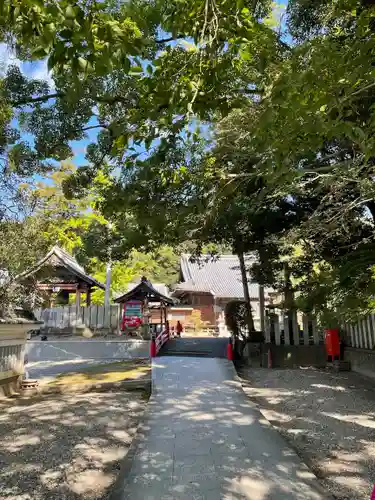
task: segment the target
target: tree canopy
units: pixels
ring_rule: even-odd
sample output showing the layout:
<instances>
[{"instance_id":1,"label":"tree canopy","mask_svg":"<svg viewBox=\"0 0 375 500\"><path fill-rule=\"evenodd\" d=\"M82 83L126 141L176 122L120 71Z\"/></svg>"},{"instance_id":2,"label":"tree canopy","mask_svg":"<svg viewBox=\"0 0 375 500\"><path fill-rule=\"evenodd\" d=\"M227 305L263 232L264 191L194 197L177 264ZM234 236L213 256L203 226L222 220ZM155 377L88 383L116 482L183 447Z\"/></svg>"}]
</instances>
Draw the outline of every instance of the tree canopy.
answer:
<instances>
[{"instance_id":1,"label":"tree canopy","mask_svg":"<svg viewBox=\"0 0 375 500\"><path fill-rule=\"evenodd\" d=\"M71 141L84 139L88 131L97 130L96 140L87 146L85 163L62 182L65 197L86 200L94 193L88 225L85 221L78 232L82 258L106 261L109 246L116 260L127 259L136 248L150 253L164 245L178 246L182 241L194 241L198 252L206 244L226 245L236 252L254 252L259 260L252 270L259 282L284 290L290 305L318 312L330 310L363 313L372 308L374 228L374 92L375 8L368 0L315 1L289 0L285 14L280 17L280 7L267 0L250 1L202 0L59 1L5 0L0 8L0 40L22 61L47 60L51 74L50 83L29 78L19 67L10 66L0 81L0 152L2 164L1 184L14 187L0 211L0 216L19 215L20 207L35 190L19 190L21 182L35 183L35 175L53 175L57 162L72 156ZM102 230L106 220L113 224L112 233Z\"/></svg>"}]
</instances>

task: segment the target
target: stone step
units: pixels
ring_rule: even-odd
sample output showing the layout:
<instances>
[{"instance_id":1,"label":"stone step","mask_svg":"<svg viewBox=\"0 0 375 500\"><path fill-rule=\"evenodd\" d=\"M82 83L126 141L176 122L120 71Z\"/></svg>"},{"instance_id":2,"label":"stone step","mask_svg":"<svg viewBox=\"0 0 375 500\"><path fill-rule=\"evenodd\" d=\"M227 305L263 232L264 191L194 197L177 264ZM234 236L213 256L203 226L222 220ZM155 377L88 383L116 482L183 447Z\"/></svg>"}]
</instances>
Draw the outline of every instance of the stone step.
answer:
<instances>
[{"instance_id":1,"label":"stone step","mask_svg":"<svg viewBox=\"0 0 375 500\"><path fill-rule=\"evenodd\" d=\"M180 356L193 357L226 358L226 348L228 341L226 338L209 338L205 337L201 338L195 338L184 337L170 340L160 349L159 356Z\"/></svg>"},{"instance_id":2,"label":"stone step","mask_svg":"<svg viewBox=\"0 0 375 500\"><path fill-rule=\"evenodd\" d=\"M351 365L350 361L338 360L336 360L330 363L327 363L327 368L334 371L338 372L345 371L351 371Z\"/></svg>"},{"instance_id":3,"label":"stone step","mask_svg":"<svg viewBox=\"0 0 375 500\"><path fill-rule=\"evenodd\" d=\"M167 350L162 350L161 349L160 354L164 356L176 356L205 357L213 357L211 351L192 351L180 350L182 351L175 350L165 349Z\"/></svg>"}]
</instances>

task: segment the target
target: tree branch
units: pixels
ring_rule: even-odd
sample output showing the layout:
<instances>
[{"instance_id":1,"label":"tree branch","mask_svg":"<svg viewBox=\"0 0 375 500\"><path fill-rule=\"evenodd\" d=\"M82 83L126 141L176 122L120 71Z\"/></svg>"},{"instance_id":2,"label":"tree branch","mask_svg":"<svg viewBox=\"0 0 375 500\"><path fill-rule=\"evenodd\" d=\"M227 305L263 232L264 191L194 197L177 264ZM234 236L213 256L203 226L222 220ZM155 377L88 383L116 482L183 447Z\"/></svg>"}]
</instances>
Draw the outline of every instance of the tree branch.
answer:
<instances>
[{"instance_id":1,"label":"tree branch","mask_svg":"<svg viewBox=\"0 0 375 500\"><path fill-rule=\"evenodd\" d=\"M343 153L339 151L326 156L308 165L300 171L304 174L312 174L320 172L328 172L332 170L336 167L345 163L353 159L349 157L345 158L338 158ZM336 160L336 163L324 164L324 163L332 160ZM350 154L346 151L344 152L347 156Z\"/></svg>"},{"instance_id":2,"label":"tree branch","mask_svg":"<svg viewBox=\"0 0 375 500\"><path fill-rule=\"evenodd\" d=\"M29 104L31 104L39 102L45 102L51 99L57 98L58 97L62 97L64 94L60 92L56 93L37 97L26 97L17 101L12 101L11 104L15 107L24 105Z\"/></svg>"},{"instance_id":3,"label":"tree branch","mask_svg":"<svg viewBox=\"0 0 375 500\"><path fill-rule=\"evenodd\" d=\"M99 128L108 128L109 125L103 124L99 124L97 125L90 126L80 129L77 130L81 131L85 131L94 129Z\"/></svg>"},{"instance_id":4,"label":"tree branch","mask_svg":"<svg viewBox=\"0 0 375 500\"><path fill-rule=\"evenodd\" d=\"M185 38L185 35L181 34L180 34L176 36L172 36L168 38L159 40L155 40L156 45L157 44L161 44L170 42L175 40L179 40Z\"/></svg>"},{"instance_id":5,"label":"tree branch","mask_svg":"<svg viewBox=\"0 0 375 500\"><path fill-rule=\"evenodd\" d=\"M59 98L60 97L64 97L66 94L62 92L58 92L54 94L50 94L42 96L35 97L29 96L21 99L17 101L11 101L11 106L15 107L42 102L46 102L51 99ZM111 104L118 102L124 102L128 103L129 100L128 97L120 96L95 96L83 95L82 98L89 98L95 101Z\"/></svg>"}]
</instances>

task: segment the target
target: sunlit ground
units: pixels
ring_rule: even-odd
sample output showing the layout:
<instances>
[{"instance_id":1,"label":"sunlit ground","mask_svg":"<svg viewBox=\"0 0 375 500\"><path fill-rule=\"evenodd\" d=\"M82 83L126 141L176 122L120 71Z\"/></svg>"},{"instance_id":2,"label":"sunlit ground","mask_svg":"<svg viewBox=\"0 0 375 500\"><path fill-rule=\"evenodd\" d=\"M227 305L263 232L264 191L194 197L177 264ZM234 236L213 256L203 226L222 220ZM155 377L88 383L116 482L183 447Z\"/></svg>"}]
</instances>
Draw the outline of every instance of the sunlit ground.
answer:
<instances>
[{"instance_id":1,"label":"sunlit ground","mask_svg":"<svg viewBox=\"0 0 375 500\"><path fill-rule=\"evenodd\" d=\"M64 386L77 388L77 386L100 383L105 384L133 380L139 380L150 375L151 368L148 360L133 360L95 365L69 373L63 373L48 382L48 386Z\"/></svg>"},{"instance_id":2,"label":"sunlit ground","mask_svg":"<svg viewBox=\"0 0 375 500\"><path fill-rule=\"evenodd\" d=\"M375 392L372 382L354 373L330 373L313 369L289 370L248 369L241 372L246 379L245 390L252 400L257 402L265 417L272 422L294 447L320 479L323 486L341 500L368 500L375 481Z\"/></svg>"},{"instance_id":3,"label":"sunlit ground","mask_svg":"<svg viewBox=\"0 0 375 500\"><path fill-rule=\"evenodd\" d=\"M127 452L146 404L146 397L141 393L120 391L82 394L70 394L42 396L30 399L19 399L0 402L0 500L57 500L105 499L118 473L121 461Z\"/></svg>"}]
</instances>

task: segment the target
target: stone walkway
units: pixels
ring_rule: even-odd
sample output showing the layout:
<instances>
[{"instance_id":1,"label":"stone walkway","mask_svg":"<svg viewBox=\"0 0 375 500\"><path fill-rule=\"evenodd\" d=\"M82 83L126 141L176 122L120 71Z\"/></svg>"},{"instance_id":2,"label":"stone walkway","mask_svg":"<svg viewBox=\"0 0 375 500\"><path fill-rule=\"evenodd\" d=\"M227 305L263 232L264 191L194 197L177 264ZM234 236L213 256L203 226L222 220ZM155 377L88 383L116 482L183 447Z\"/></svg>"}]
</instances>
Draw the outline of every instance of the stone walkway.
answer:
<instances>
[{"instance_id":1,"label":"stone walkway","mask_svg":"<svg viewBox=\"0 0 375 500\"><path fill-rule=\"evenodd\" d=\"M246 396L235 376L233 365L226 360L207 358L160 357L153 360L153 394L141 429L135 451L128 459L114 497L123 500L326 500L330 498L321 488L317 480L273 427L269 424Z\"/></svg>"}]
</instances>

